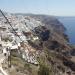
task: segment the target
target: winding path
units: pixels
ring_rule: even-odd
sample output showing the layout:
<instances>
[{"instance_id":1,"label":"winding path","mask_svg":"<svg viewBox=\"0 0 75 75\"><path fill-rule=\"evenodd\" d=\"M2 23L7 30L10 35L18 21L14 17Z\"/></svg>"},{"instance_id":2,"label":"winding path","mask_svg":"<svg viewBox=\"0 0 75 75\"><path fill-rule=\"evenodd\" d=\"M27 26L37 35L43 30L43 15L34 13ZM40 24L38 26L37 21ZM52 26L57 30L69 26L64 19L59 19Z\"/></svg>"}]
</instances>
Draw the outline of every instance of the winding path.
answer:
<instances>
[{"instance_id":1,"label":"winding path","mask_svg":"<svg viewBox=\"0 0 75 75\"><path fill-rule=\"evenodd\" d=\"M2 55L4 54L0 54L0 75L9 75L3 70L2 65L2 64L5 59L6 58Z\"/></svg>"}]
</instances>

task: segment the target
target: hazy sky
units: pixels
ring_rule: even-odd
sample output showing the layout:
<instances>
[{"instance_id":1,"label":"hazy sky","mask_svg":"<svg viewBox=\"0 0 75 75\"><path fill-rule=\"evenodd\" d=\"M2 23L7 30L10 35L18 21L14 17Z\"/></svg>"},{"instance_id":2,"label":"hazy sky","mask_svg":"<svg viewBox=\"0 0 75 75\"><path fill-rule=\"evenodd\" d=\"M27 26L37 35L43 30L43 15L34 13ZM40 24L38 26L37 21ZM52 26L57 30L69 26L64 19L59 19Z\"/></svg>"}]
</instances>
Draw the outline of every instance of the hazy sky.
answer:
<instances>
[{"instance_id":1,"label":"hazy sky","mask_svg":"<svg viewBox=\"0 0 75 75\"><path fill-rule=\"evenodd\" d=\"M75 0L0 0L0 9L4 10L3 11L15 13L17 12L22 13L27 13L42 14L54 15L59 16L75 16Z\"/></svg>"}]
</instances>

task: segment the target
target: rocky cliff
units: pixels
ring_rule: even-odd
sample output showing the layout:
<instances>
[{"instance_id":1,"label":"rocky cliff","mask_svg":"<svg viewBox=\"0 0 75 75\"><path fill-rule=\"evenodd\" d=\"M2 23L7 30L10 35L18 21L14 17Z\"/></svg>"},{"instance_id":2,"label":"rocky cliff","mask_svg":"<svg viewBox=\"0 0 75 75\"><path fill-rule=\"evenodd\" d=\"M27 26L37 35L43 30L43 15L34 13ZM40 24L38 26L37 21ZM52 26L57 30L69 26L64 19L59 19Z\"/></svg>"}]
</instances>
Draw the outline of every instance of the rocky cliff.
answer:
<instances>
[{"instance_id":1,"label":"rocky cliff","mask_svg":"<svg viewBox=\"0 0 75 75\"><path fill-rule=\"evenodd\" d=\"M75 71L75 61L74 63L71 59L71 56L69 51L73 50L72 49L72 47L68 44L67 35L64 33L66 29L63 25L63 24L58 21L54 16L42 15L25 14L10 14L12 15L7 15L7 17L12 25L16 33L14 34L13 30L11 28L6 21L2 18L1 25L5 25L3 26L7 28L3 31L2 26L1 28L3 32L0 33L7 34L8 34L7 36L14 39L12 39L13 41L7 42L9 39L4 38L6 41L3 40L1 41L5 43L10 43L12 42L12 47L9 47L12 49L11 56L11 62L12 66L11 68L7 68L5 65L7 64L7 59L5 62L3 66L9 71L9 74L14 75L63 75L71 73ZM13 46L15 42L22 44L17 48L19 49L15 49L11 48L13 47L15 46ZM20 39L18 37L19 35ZM0 38L2 39L2 37Z\"/></svg>"}]
</instances>

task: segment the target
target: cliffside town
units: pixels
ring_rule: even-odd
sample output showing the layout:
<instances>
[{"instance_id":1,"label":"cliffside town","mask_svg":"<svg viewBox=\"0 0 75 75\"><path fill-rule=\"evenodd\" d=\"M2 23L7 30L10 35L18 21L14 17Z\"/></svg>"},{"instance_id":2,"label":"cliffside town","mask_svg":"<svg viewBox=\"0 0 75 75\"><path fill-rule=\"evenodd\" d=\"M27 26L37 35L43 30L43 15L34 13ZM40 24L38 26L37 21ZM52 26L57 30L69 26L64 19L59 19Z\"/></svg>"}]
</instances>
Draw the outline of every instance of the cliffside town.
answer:
<instances>
[{"instance_id":1,"label":"cliffside town","mask_svg":"<svg viewBox=\"0 0 75 75\"><path fill-rule=\"evenodd\" d=\"M52 17L45 15L30 15L12 14L6 14L6 16L12 26L12 27L8 24L7 20L2 16L0 16L0 52L1 58L0 58L2 61L0 63L1 71L3 75L70 75L70 74L74 75L75 68L75 62L71 61L71 54L70 52L73 48L67 43L69 43L68 40L69 40L67 35L64 33L66 29L65 28L56 18L51 16ZM70 65L71 63L71 67Z\"/></svg>"}]
</instances>

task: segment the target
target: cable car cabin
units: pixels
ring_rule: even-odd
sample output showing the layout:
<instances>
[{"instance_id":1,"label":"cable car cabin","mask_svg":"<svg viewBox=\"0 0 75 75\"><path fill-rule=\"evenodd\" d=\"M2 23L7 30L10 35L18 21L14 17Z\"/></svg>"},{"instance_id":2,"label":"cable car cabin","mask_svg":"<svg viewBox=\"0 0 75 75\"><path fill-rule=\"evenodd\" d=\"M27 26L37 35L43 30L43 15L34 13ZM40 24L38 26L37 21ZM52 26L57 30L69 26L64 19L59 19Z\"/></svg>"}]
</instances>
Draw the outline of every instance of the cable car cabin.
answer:
<instances>
[{"instance_id":1,"label":"cable car cabin","mask_svg":"<svg viewBox=\"0 0 75 75\"><path fill-rule=\"evenodd\" d=\"M5 57L6 55L7 57L8 52L6 48L3 48L3 51L2 51Z\"/></svg>"}]
</instances>

